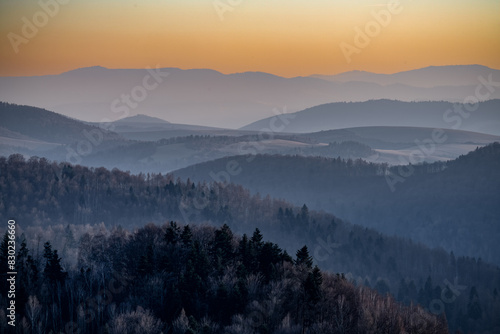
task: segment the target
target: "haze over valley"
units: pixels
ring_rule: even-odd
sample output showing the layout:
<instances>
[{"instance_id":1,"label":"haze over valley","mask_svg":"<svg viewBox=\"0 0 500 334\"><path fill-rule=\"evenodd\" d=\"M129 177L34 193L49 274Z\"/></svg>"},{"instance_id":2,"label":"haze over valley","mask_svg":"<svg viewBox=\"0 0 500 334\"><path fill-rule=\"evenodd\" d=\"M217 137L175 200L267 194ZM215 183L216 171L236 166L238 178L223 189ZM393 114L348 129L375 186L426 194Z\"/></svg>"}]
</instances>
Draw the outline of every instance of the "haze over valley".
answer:
<instances>
[{"instance_id":1,"label":"haze over valley","mask_svg":"<svg viewBox=\"0 0 500 334\"><path fill-rule=\"evenodd\" d=\"M251 1L83 1L42 0L35 2L0 2L0 201L0 333L199 334L336 334L414 333L496 334L500 332L500 53L498 22L499 2L483 0L473 2L388 1Z\"/></svg>"}]
</instances>

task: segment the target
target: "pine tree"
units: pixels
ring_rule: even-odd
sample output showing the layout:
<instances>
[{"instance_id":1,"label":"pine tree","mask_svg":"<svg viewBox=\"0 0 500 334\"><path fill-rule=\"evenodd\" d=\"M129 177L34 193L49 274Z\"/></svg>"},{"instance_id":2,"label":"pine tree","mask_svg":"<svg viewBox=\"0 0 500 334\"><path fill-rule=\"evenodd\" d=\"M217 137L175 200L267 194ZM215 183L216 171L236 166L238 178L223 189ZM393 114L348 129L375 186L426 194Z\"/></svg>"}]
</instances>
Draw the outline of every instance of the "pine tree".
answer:
<instances>
[{"instance_id":1,"label":"pine tree","mask_svg":"<svg viewBox=\"0 0 500 334\"><path fill-rule=\"evenodd\" d=\"M246 234L245 233L240 241L238 248L238 253L244 267L246 268L250 268L251 266L251 255L250 251L248 238Z\"/></svg>"},{"instance_id":2,"label":"pine tree","mask_svg":"<svg viewBox=\"0 0 500 334\"><path fill-rule=\"evenodd\" d=\"M479 320L482 316L482 308L479 301L479 297L475 286L473 286L470 291L468 304L467 305L467 313L468 317L474 320Z\"/></svg>"},{"instance_id":3,"label":"pine tree","mask_svg":"<svg viewBox=\"0 0 500 334\"><path fill-rule=\"evenodd\" d=\"M48 263L52 257L52 247L50 242L48 240L44 245L44 252L43 256L46 260L47 262L45 263Z\"/></svg>"},{"instance_id":4,"label":"pine tree","mask_svg":"<svg viewBox=\"0 0 500 334\"><path fill-rule=\"evenodd\" d=\"M321 271L316 265L313 270L309 273L304 283L304 287L306 295L306 300L312 304L316 304L320 300L321 296L321 285L323 281Z\"/></svg>"},{"instance_id":5,"label":"pine tree","mask_svg":"<svg viewBox=\"0 0 500 334\"><path fill-rule=\"evenodd\" d=\"M182 232L180 237L184 245L187 246L191 245L192 241L192 234L191 229L189 225L185 225Z\"/></svg>"},{"instance_id":6,"label":"pine tree","mask_svg":"<svg viewBox=\"0 0 500 334\"><path fill-rule=\"evenodd\" d=\"M263 243L262 244L263 237L259 229L257 227L254 232L250 241L255 248L259 249L261 248Z\"/></svg>"},{"instance_id":7,"label":"pine tree","mask_svg":"<svg viewBox=\"0 0 500 334\"><path fill-rule=\"evenodd\" d=\"M5 273L9 271L8 268L8 248L9 236L8 232L5 232L4 236L0 245L0 271L1 273Z\"/></svg>"},{"instance_id":8,"label":"pine tree","mask_svg":"<svg viewBox=\"0 0 500 334\"><path fill-rule=\"evenodd\" d=\"M309 254L307 246L303 246L300 250L297 251L296 256L295 264L299 266L301 265L305 265L306 267L310 269L312 268L313 260L311 256Z\"/></svg>"},{"instance_id":9,"label":"pine tree","mask_svg":"<svg viewBox=\"0 0 500 334\"><path fill-rule=\"evenodd\" d=\"M264 275L265 282L269 282L271 279L275 279L277 275L276 274L276 266L281 260L281 253L282 251L277 245L270 242L265 242L259 254L258 258L259 266L259 271Z\"/></svg>"},{"instance_id":10,"label":"pine tree","mask_svg":"<svg viewBox=\"0 0 500 334\"><path fill-rule=\"evenodd\" d=\"M29 295L28 290L30 286L29 271L29 265L27 262L29 254L29 251L27 247L26 241L24 238L17 254L16 265L16 269L18 276L24 278L18 282L19 288L16 297L17 297L16 302L20 305L24 306L28 299Z\"/></svg>"},{"instance_id":11,"label":"pine tree","mask_svg":"<svg viewBox=\"0 0 500 334\"><path fill-rule=\"evenodd\" d=\"M233 251L232 246L233 234L228 225L224 224L220 229L215 231L215 236L213 244L212 251L214 258L215 264L220 268L219 266L225 266L232 258Z\"/></svg>"},{"instance_id":12,"label":"pine tree","mask_svg":"<svg viewBox=\"0 0 500 334\"><path fill-rule=\"evenodd\" d=\"M0 245L0 274L3 275L12 270L9 270L8 265L8 247L9 235L7 231L4 235L4 236ZM2 293L7 290L8 284L6 280L2 277L0 281L0 286Z\"/></svg>"},{"instance_id":13,"label":"pine tree","mask_svg":"<svg viewBox=\"0 0 500 334\"><path fill-rule=\"evenodd\" d=\"M303 224L307 224L309 221L309 212L308 207L304 204L301 209L299 218L302 223Z\"/></svg>"},{"instance_id":14,"label":"pine tree","mask_svg":"<svg viewBox=\"0 0 500 334\"><path fill-rule=\"evenodd\" d=\"M282 223L284 223L284 212L281 206L278 211L277 217L279 222Z\"/></svg>"},{"instance_id":15,"label":"pine tree","mask_svg":"<svg viewBox=\"0 0 500 334\"><path fill-rule=\"evenodd\" d=\"M58 282L62 283L66 277L67 273L63 271L63 269L60 263L61 259L58 255L57 249L52 251L52 247L49 241L44 244L44 258L46 258L46 264L44 270L44 275L49 281L54 284Z\"/></svg>"},{"instance_id":16,"label":"pine tree","mask_svg":"<svg viewBox=\"0 0 500 334\"><path fill-rule=\"evenodd\" d=\"M174 244L179 240L180 230L176 222L171 221L169 225L166 230L165 236L165 240L167 243L168 244Z\"/></svg>"}]
</instances>

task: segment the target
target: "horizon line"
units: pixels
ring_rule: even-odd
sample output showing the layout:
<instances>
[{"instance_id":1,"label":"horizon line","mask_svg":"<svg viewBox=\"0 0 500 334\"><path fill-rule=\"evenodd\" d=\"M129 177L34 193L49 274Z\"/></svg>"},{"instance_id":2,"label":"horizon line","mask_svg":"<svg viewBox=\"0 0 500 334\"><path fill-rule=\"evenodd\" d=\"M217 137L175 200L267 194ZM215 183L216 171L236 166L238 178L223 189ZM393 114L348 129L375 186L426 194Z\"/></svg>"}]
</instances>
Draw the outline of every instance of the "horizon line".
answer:
<instances>
[{"instance_id":1,"label":"horizon line","mask_svg":"<svg viewBox=\"0 0 500 334\"><path fill-rule=\"evenodd\" d=\"M313 73L308 75L288 76L284 76L276 74L270 72L258 71L228 72L226 73L215 69L200 67L191 68L169 67L157 67L160 69L177 69L182 71L197 70L202 70L213 71L225 75L233 75L249 73L259 73L272 75L278 77L290 79L294 78L322 76L333 76L355 72L359 72L380 75L390 75L436 67L454 67L477 66L484 67L493 70L500 70L500 67L499 69L476 63L477 64L459 64L437 65L431 65L400 71L387 73L366 71L365 70L357 69L330 74L325 74ZM75 71L89 69L98 68L106 70L142 70L149 67L140 68L112 68L99 65L93 65L91 66L86 66L70 69L62 72L56 73L38 75L0 76L0 78L21 78L51 76L56 76Z\"/></svg>"}]
</instances>

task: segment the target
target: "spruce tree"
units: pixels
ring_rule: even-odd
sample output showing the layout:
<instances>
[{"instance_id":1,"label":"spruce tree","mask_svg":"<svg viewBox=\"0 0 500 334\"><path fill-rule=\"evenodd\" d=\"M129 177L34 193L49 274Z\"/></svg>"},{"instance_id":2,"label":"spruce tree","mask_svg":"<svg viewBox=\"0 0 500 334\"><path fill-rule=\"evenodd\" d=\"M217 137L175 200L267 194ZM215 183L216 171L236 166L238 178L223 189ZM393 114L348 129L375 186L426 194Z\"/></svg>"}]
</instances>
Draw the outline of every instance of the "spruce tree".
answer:
<instances>
[{"instance_id":1,"label":"spruce tree","mask_svg":"<svg viewBox=\"0 0 500 334\"><path fill-rule=\"evenodd\" d=\"M52 251L52 247L50 242L46 242L44 246L44 258L46 258L46 264L44 270L44 274L46 278L50 282L54 284L58 282L62 283L66 277L67 273L63 271L63 269L60 263L61 259L58 255L57 249Z\"/></svg>"},{"instance_id":2,"label":"spruce tree","mask_svg":"<svg viewBox=\"0 0 500 334\"><path fill-rule=\"evenodd\" d=\"M192 240L192 234L191 229L189 225L185 225L182 232L180 237L182 241L185 246L189 246L191 244Z\"/></svg>"},{"instance_id":3,"label":"spruce tree","mask_svg":"<svg viewBox=\"0 0 500 334\"><path fill-rule=\"evenodd\" d=\"M467 311L468 317L474 320L479 320L482 316L482 308L479 301L479 298L477 290L475 286L473 286L470 291L468 304L467 305Z\"/></svg>"},{"instance_id":4,"label":"spruce tree","mask_svg":"<svg viewBox=\"0 0 500 334\"><path fill-rule=\"evenodd\" d=\"M309 254L307 246L303 246L300 250L297 251L296 256L295 264L298 265L304 265L308 268L310 269L312 268L313 260L311 256Z\"/></svg>"}]
</instances>

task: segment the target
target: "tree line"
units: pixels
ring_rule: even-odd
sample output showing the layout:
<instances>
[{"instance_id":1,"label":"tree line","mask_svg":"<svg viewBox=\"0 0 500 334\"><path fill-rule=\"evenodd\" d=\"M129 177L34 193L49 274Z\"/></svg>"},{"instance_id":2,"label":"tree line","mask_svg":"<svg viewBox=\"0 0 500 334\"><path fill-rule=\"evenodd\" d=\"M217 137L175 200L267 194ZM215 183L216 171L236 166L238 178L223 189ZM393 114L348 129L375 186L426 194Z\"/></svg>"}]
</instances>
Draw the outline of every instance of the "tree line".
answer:
<instances>
[{"instance_id":1,"label":"tree line","mask_svg":"<svg viewBox=\"0 0 500 334\"><path fill-rule=\"evenodd\" d=\"M138 333L283 333L448 333L445 315L437 316L425 311L420 306L403 306L388 295L384 296L369 288L352 284L344 275L322 272L314 263L307 246L300 247L293 257L275 243L265 241L258 228L250 235L236 236L226 224L220 227L182 225L172 222L161 226L150 224L133 232L117 229L109 234L84 234L79 242L78 264L64 269L57 250L47 240L42 258L37 258L23 239L17 257L18 284L16 333ZM7 325L4 310L6 296L1 294L0 324L5 329Z\"/></svg>"},{"instance_id":2,"label":"tree line","mask_svg":"<svg viewBox=\"0 0 500 334\"><path fill-rule=\"evenodd\" d=\"M445 313L450 329L488 333L499 326L500 312L498 293L500 286L500 272L498 267L474 258L464 257L438 249L432 250L407 239L385 236L373 230L350 224L331 215L310 210L307 205L296 207L284 201L253 195L240 186L216 183L194 183L190 181L174 180L171 175L151 174L132 175L115 169L111 171L101 168L88 168L76 165L54 163L42 158L25 159L18 155L0 159L0 219L15 218L30 244L35 246L35 254L42 254L42 240L51 240L54 248L59 250L58 256L65 257L68 265L76 265L78 241L86 234L104 234L119 226L131 231L149 222L160 223L171 220L191 224L227 225L237 234L252 234L257 227L272 240L291 253L306 244L320 269L345 274L346 280L359 286L373 287L383 294L388 293L407 305L418 304L436 314ZM448 295L456 285L467 287L460 294Z\"/></svg>"}]
</instances>

